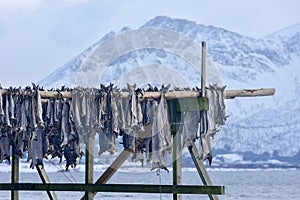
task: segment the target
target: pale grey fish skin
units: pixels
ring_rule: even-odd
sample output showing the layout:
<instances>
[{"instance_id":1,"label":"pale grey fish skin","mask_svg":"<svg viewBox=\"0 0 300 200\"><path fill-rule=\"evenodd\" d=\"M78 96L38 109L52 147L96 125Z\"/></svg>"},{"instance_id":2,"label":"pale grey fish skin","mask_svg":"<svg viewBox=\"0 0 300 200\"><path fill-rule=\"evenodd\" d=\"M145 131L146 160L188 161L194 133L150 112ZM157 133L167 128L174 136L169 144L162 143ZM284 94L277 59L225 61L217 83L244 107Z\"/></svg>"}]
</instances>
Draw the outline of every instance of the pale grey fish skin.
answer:
<instances>
[{"instance_id":1,"label":"pale grey fish skin","mask_svg":"<svg viewBox=\"0 0 300 200\"><path fill-rule=\"evenodd\" d=\"M46 117L48 121L48 126L50 124L51 118L51 101L49 97L47 100L47 102Z\"/></svg>"},{"instance_id":2,"label":"pale grey fish skin","mask_svg":"<svg viewBox=\"0 0 300 200\"><path fill-rule=\"evenodd\" d=\"M69 117L68 102L66 101L64 101L62 110L61 127L61 131L63 139L61 145L63 147L69 143L69 136L68 136L70 133L69 121Z\"/></svg>"},{"instance_id":3,"label":"pale grey fish skin","mask_svg":"<svg viewBox=\"0 0 300 200\"><path fill-rule=\"evenodd\" d=\"M127 123L126 116L127 110L129 102L129 99L125 98L123 98L119 101L121 102L116 106L118 106L119 120L119 128L123 130L124 132L126 129L126 121Z\"/></svg>"},{"instance_id":4,"label":"pale grey fish skin","mask_svg":"<svg viewBox=\"0 0 300 200\"><path fill-rule=\"evenodd\" d=\"M39 88L36 88L36 102L37 106L36 113L36 118L38 125L43 126L44 126L43 115L42 117L43 113L42 104L40 91Z\"/></svg>"},{"instance_id":5,"label":"pale grey fish skin","mask_svg":"<svg viewBox=\"0 0 300 200\"><path fill-rule=\"evenodd\" d=\"M144 131L143 122L143 113L142 108L143 94L144 96L143 91L140 91L139 94L135 94L137 95L137 117L139 128L142 130L140 131Z\"/></svg>"},{"instance_id":6,"label":"pale grey fish skin","mask_svg":"<svg viewBox=\"0 0 300 200\"><path fill-rule=\"evenodd\" d=\"M127 85L130 92L131 98L131 126L131 127L136 126L138 124L137 113L137 104L136 100L137 101L135 92L136 86L136 84L132 85L132 86L128 84Z\"/></svg>"},{"instance_id":7,"label":"pale grey fish skin","mask_svg":"<svg viewBox=\"0 0 300 200\"><path fill-rule=\"evenodd\" d=\"M81 111L81 115L82 117L86 117L87 113L87 107L86 109L87 104L86 91L87 90L83 89L84 90L82 96L83 94L81 105L82 110Z\"/></svg>"},{"instance_id":8,"label":"pale grey fish skin","mask_svg":"<svg viewBox=\"0 0 300 200\"><path fill-rule=\"evenodd\" d=\"M9 109L9 95L10 94L6 93L5 98L5 120L4 122L6 126L11 127L12 127L11 122L10 124Z\"/></svg>"},{"instance_id":9,"label":"pale grey fish skin","mask_svg":"<svg viewBox=\"0 0 300 200\"><path fill-rule=\"evenodd\" d=\"M211 140L210 142L211 136L208 134L202 134L201 137L201 144L202 150L201 155L202 153L202 159L204 160L208 159L209 161L210 166L212 161L211 144Z\"/></svg>"},{"instance_id":10,"label":"pale grey fish skin","mask_svg":"<svg viewBox=\"0 0 300 200\"><path fill-rule=\"evenodd\" d=\"M219 93L218 104L220 105L219 120L220 118L219 122L220 120L219 124L221 125L224 125L226 121L226 108L224 98L224 93L226 86L218 88L218 95Z\"/></svg>"},{"instance_id":11,"label":"pale grey fish skin","mask_svg":"<svg viewBox=\"0 0 300 200\"><path fill-rule=\"evenodd\" d=\"M112 97L114 98L111 98L111 102L112 116L112 120L113 128L112 126L113 132L117 134L118 133L119 123L119 114L118 105L117 107L118 103L120 106L120 94L118 90L116 89L118 88L113 88L112 91Z\"/></svg>"},{"instance_id":12,"label":"pale grey fish skin","mask_svg":"<svg viewBox=\"0 0 300 200\"><path fill-rule=\"evenodd\" d=\"M81 143L82 142L84 141L83 132L83 126L81 120L80 114L81 108L82 96L83 98L82 89L78 87L73 90L74 97L72 99L71 106L72 114L75 126L77 131L79 135L79 139Z\"/></svg>"},{"instance_id":13,"label":"pale grey fish skin","mask_svg":"<svg viewBox=\"0 0 300 200\"><path fill-rule=\"evenodd\" d=\"M95 104L97 112L95 113L97 114L96 118L97 122L96 121L97 129L96 127L97 131L98 132L101 128L101 121L102 105L103 98L102 95L102 90L100 89L98 89L96 95Z\"/></svg>"},{"instance_id":14,"label":"pale grey fish skin","mask_svg":"<svg viewBox=\"0 0 300 200\"><path fill-rule=\"evenodd\" d=\"M159 162L159 154L158 154L160 149L160 145L158 135L159 129L158 131L157 120L157 115L156 115L158 111L158 104L157 100L152 100L148 102L147 106L148 106L147 110L149 110L149 115L151 119L152 123L151 137L152 141L152 145L153 157L156 159L152 159L155 161L153 162Z\"/></svg>"},{"instance_id":15,"label":"pale grey fish skin","mask_svg":"<svg viewBox=\"0 0 300 200\"><path fill-rule=\"evenodd\" d=\"M163 105L164 93L162 92L161 98L159 104L157 101L153 101L153 103L151 106L153 117L152 116L153 121L152 130L152 156L153 154L152 168L151 170L162 168L166 166L167 157L165 156L167 155L165 151L169 148L168 147L165 136L164 129L164 123L165 121L164 116Z\"/></svg>"},{"instance_id":16,"label":"pale grey fish skin","mask_svg":"<svg viewBox=\"0 0 300 200\"><path fill-rule=\"evenodd\" d=\"M86 127L88 131L89 136L91 133L91 126L90 122L91 112L91 90L89 89L87 89L85 94L86 102L86 120L85 124L86 122Z\"/></svg>"},{"instance_id":17,"label":"pale grey fish skin","mask_svg":"<svg viewBox=\"0 0 300 200\"><path fill-rule=\"evenodd\" d=\"M13 88L9 89L9 109L10 117L11 121L16 120L15 111L15 103L13 97L13 91L12 89Z\"/></svg>"},{"instance_id":18,"label":"pale grey fish skin","mask_svg":"<svg viewBox=\"0 0 300 200\"><path fill-rule=\"evenodd\" d=\"M200 119L200 112L196 111L185 111L183 114L183 124L184 128L183 130L184 144L188 146L191 142L195 141L197 137L198 127L198 126Z\"/></svg>"},{"instance_id":19,"label":"pale grey fish skin","mask_svg":"<svg viewBox=\"0 0 300 200\"><path fill-rule=\"evenodd\" d=\"M142 119L140 119L141 113L138 113L141 108L137 108L140 106L136 92L136 84L132 85L127 84L127 89L129 93L130 96L128 100L122 99L123 112L125 112L123 117L125 118L125 127L122 132L123 136L123 144L124 148L130 151L134 152L137 150L135 146L135 141L138 136L138 132L139 130L140 132L141 128Z\"/></svg>"},{"instance_id":20,"label":"pale grey fish skin","mask_svg":"<svg viewBox=\"0 0 300 200\"><path fill-rule=\"evenodd\" d=\"M3 108L3 99L2 95L3 95L1 91L0 92L0 117L5 115Z\"/></svg>"},{"instance_id":21,"label":"pale grey fish skin","mask_svg":"<svg viewBox=\"0 0 300 200\"><path fill-rule=\"evenodd\" d=\"M162 142L162 146L163 150L166 149L170 149L171 145L171 133L169 121L168 111L168 107L167 102L165 96L165 92L167 92L169 88L169 86L165 87L163 87L161 93L161 98L158 107L157 119L158 125L159 130L161 134L160 134Z\"/></svg>"},{"instance_id":22,"label":"pale grey fish skin","mask_svg":"<svg viewBox=\"0 0 300 200\"><path fill-rule=\"evenodd\" d=\"M21 126L22 130L26 130L26 129L28 125L26 114L26 110L25 99L23 99L21 105Z\"/></svg>"},{"instance_id":23,"label":"pale grey fish skin","mask_svg":"<svg viewBox=\"0 0 300 200\"><path fill-rule=\"evenodd\" d=\"M31 93L31 97L30 95L31 103L31 108L30 112L31 110L29 117L30 115L31 129L31 138L34 140L38 140L38 132L37 130L38 126L36 122L36 111L37 105L36 105L37 103L34 97L34 95L32 91Z\"/></svg>"},{"instance_id":24,"label":"pale grey fish skin","mask_svg":"<svg viewBox=\"0 0 300 200\"><path fill-rule=\"evenodd\" d=\"M209 105L208 116L209 128L208 132L216 132L216 120L215 105L216 97L216 93L211 85L210 85L206 93L209 100Z\"/></svg>"},{"instance_id":25,"label":"pale grey fish skin","mask_svg":"<svg viewBox=\"0 0 300 200\"><path fill-rule=\"evenodd\" d=\"M136 84L135 84L131 86L128 83L128 88L130 92L131 96L131 126L132 128L136 128L140 126L142 123L142 117L141 104L139 102L139 98L136 92Z\"/></svg>"}]
</instances>

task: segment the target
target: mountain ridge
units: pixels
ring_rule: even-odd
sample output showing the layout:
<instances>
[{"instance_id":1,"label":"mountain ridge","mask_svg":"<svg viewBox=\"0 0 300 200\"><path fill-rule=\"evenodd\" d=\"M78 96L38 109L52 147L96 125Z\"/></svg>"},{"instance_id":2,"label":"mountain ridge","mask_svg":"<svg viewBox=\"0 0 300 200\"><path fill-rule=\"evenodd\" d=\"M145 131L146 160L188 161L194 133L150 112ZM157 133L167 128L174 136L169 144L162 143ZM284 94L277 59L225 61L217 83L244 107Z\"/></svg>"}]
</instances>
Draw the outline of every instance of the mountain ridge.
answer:
<instances>
[{"instance_id":1,"label":"mountain ridge","mask_svg":"<svg viewBox=\"0 0 300 200\"><path fill-rule=\"evenodd\" d=\"M266 152L272 157L292 157L300 154L300 138L297 134L300 130L300 119L297 114L300 109L300 103L297 97L299 90L300 81L298 77L300 74L298 66L300 63L300 26L293 26L293 31L284 37L280 37L280 31L276 31L274 36L271 34L266 37L256 38L239 34L219 27L202 25L185 19L175 19L164 16L157 16L144 24L140 28L152 27L165 28L177 31L195 41L200 45L202 41L206 41L208 55L217 66L222 77L224 83L230 89L252 88L259 87L276 87L276 94L272 97L228 100L227 103L228 112L231 116L226 124L215 148L217 150L227 149L230 152L240 153L249 152L260 155ZM112 37L119 33L110 32L103 38L99 40L69 62L38 83L47 87L59 87L62 85L73 87L76 71L84 61L90 52L108 38ZM112 64L112 67L122 66L126 67L130 65L141 65L148 63L174 66L176 62L180 63L184 68L188 68L187 64L175 57L165 52L150 50L141 50L139 51L131 52L121 57ZM120 33L132 30L128 27L122 27ZM288 29L284 29L284 34L288 34ZM300 163L299 155L296 161ZM110 81L110 76L105 78ZM121 70L116 73L122 73Z\"/></svg>"}]
</instances>

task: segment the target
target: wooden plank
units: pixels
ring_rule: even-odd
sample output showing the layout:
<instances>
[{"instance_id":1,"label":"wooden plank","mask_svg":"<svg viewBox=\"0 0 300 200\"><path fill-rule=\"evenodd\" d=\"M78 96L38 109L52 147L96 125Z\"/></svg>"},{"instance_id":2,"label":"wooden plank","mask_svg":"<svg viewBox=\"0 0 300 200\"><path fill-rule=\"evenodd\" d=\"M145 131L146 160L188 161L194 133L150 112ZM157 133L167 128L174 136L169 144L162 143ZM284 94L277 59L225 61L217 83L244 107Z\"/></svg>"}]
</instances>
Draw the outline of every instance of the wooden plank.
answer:
<instances>
[{"instance_id":1,"label":"wooden plank","mask_svg":"<svg viewBox=\"0 0 300 200\"><path fill-rule=\"evenodd\" d=\"M37 165L36 168L41 179L44 185L45 184L49 184L50 182L50 180L43 166L41 165ZM46 191L50 200L57 200L57 197L54 191L46 190L48 191Z\"/></svg>"},{"instance_id":2,"label":"wooden plank","mask_svg":"<svg viewBox=\"0 0 300 200\"><path fill-rule=\"evenodd\" d=\"M276 89L272 88L261 88L259 89L252 89L230 90L225 90L224 93L224 98L227 99L232 99L236 97L251 97L266 96L270 96L274 95ZM165 95L166 99L190 98L200 97L202 95L197 91L174 91L170 92L166 92ZM41 94L42 98L57 98L58 96L58 92L54 91L41 91ZM161 94L161 92L145 92L143 98L149 99L154 98L159 98ZM60 92L62 93L62 97L67 98L72 98L73 94L70 92ZM121 95L122 98L127 98L131 95L127 92L122 92ZM7 91L3 89L0 89L0 90L3 94Z\"/></svg>"},{"instance_id":3,"label":"wooden plank","mask_svg":"<svg viewBox=\"0 0 300 200\"><path fill-rule=\"evenodd\" d=\"M94 139L93 137L89 137L88 141L86 144L86 152L85 169L85 184L93 184L94 174ZM94 196L92 192L85 191L85 199L88 200L92 200Z\"/></svg>"},{"instance_id":4,"label":"wooden plank","mask_svg":"<svg viewBox=\"0 0 300 200\"><path fill-rule=\"evenodd\" d=\"M199 174L202 181L204 185L210 186L212 185L212 181L211 181L209 176L206 170L201 157L198 153L197 149L194 143L192 142L188 148L189 151L191 155L193 161ZM210 194L208 194L210 200L217 200L219 199L218 196Z\"/></svg>"},{"instance_id":5,"label":"wooden plank","mask_svg":"<svg viewBox=\"0 0 300 200\"><path fill-rule=\"evenodd\" d=\"M67 183L50 183L46 184L40 183L17 183L15 184L5 183L0 185L0 190L7 190L46 191L78 191L101 192L107 192L130 193L168 193L173 194L171 193L180 194L213 194L224 195L224 186L209 186L187 185L179 185L175 186L171 185L160 185L138 184L87 184L71 183L73 184Z\"/></svg>"},{"instance_id":6,"label":"wooden plank","mask_svg":"<svg viewBox=\"0 0 300 200\"><path fill-rule=\"evenodd\" d=\"M11 168L12 166L11 173L11 182L12 184L19 183L19 156L17 155L15 155L15 147L13 143L12 148L12 163ZM18 200L19 198L19 192L16 190L12 190L11 193L11 200Z\"/></svg>"}]
</instances>

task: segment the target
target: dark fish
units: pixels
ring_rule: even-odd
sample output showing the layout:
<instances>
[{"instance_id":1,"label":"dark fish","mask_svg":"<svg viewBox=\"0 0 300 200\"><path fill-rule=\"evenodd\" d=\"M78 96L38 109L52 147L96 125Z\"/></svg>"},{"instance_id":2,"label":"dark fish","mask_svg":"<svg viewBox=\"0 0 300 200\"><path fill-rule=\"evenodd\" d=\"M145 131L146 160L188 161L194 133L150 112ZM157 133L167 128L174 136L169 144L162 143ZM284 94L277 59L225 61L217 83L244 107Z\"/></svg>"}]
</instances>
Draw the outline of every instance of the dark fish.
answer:
<instances>
[{"instance_id":1,"label":"dark fish","mask_svg":"<svg viewBox=\"0 0 300 200\"><path fill-rule=\"evenodd\" d=\"M36 131L35 129L34 132L36 132L37 138L36 140L32 138L30 141L30 154L28 155L28 159L32 159L31 160L30 168L34 168L37 165L42 165L43 167L43 160L44 156L43 147L43 127L39 126Z\"/></svg>"}]
</instances>

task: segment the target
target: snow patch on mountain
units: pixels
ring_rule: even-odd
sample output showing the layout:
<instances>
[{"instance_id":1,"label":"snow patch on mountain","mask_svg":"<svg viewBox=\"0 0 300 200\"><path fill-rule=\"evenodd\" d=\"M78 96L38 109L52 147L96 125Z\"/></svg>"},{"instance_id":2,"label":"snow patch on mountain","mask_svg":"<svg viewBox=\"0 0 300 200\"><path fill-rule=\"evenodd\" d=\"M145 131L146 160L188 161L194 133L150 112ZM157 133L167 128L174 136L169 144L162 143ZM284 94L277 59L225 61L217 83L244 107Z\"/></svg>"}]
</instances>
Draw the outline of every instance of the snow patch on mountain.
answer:
<instances>
[{"instance_id":1,"label":"snow patch on mountain","mask_svg":"<svg viewBox=\"0 0 300 200\"><path fill-rule=\"evenodd\" d=\"M163 16L158 16L144 24L141 28L150 27L155 27L174 30L192 39L200 45L203 40L207 42L208 63L217 66L223 82L230 89L272 87L276 88L275 96L269 97L237 98L232 100L226 100L227 112L230 116L214 149L222 149L228 152L252 152L256 154L262 154L266 152L272 155L291 157L300 152L300 101L298 97L300 90L300 24L274 33L262 38L255 38L239 34L219 27L202 25L183 19L175 19ZM134 66L141 66L145 65L162 66L182 72L181 76L188 80L191 85L198 86L200 81L191 68L190 64L176 56L162 50L141 49L123 55L112 63L101 80L106 83L117 79L125 72L130 75L129 71L134 71ZM46 87L74 86L74 78L80 66L91 52L106 39L115 36L116 32L111 32L82 53L38 83ZM120 32L131 31L129 27L124 27Z\"/></svg>"}]
</instances>

